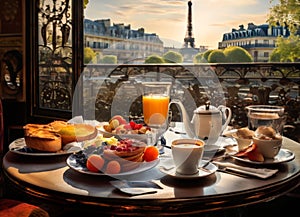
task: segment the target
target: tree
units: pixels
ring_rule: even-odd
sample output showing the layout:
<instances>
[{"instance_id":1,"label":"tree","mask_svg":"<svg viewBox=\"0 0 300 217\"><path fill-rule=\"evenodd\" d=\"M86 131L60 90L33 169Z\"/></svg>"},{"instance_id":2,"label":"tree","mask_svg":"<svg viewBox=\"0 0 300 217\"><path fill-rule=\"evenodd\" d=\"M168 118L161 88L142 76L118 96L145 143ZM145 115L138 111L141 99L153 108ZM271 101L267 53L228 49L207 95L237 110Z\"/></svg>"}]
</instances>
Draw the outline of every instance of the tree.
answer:
<instances>
[{"instance_id":1,"label":"tree","mask_svg":"<svg viewBox=\"0 0 300 217\"><path fill-rule=\"evenodd\" d=\"M83 4L84 10L89 2L89 0L84 0L83 3Z\"/></svg>"},{"instance_id":2,"label":"tree","mask_svg":"<svg viewBox=\"0 0 300 217\"><path fill-rule=\"evenodd\" d=\"M204 52L203 55L203 60L207 62L208 61L208 57L213 50L208 50Z\"/></svg>"},{"instance_id":3,"label":"tree","mask_svg":"<svg viewBox=\"0 0 300 217\"><path fill-rule=\"evenodd\" d=\"M274 26L286 26L293 34L297 32L300 26L300 15L299 17L300 12L300 8L299 1L297 0L279 0L279 4L277 4L270 8L270 12L268 16L267 22ZM276 1L274 0L269 0L271 1L271 3Z\"/></svg>"},{"instance_id":4,"label":"tree","mask_svg":"<svg viewBox=\"0 0 300 217\"><path fill-rule=\"evenodd\" d=\"M277 26L285 26L290 30L291 34L288 38L278 37L276 43L276 49L274 49L270 56L269 61L276 62L274 61L286 62L290 62L299 61L300 55L300 41L299 36L295 36L300 33L299 29L300 27L300 6L299 1L293 0L279 0L279 3L274 6L270 8L270 12L268 16L268 21L270 25ZM271 0L272 3L275 0Z\"/></svg>"},{"instance_id":5,"label":"tree","mask_svg":"<svg viewBox=\"0 0 300 217\"><path fill-rule=\"evenodd\" d=\"M84 50L84 63L87 64L91 62L96 56L96 53L89 47L85 47Z\"/></svg>"},{"instance_id":6,"label":"tree","mask_svg":"<svg viewBox=\"0 0 300 217\"><path fill-rule=\"evenodd\" d=\"M105 64L117 64L117 56L113 55L105 55L100 61L100 63Z\"/></svg>"},{"instance_id":7,"label":"tree","mask_svg":"<svg viewBox=\"0 0 300 217\"><path fill-rule=\"evenodd\" d=\"M164 63L164 59L163 58L159 56L154 54L155 55L151 55L149 56L145 59L145 63L153 64L156 63Z\"/></svg>"},{"instance_id":8,"label":"tree","mask_svg":"<svg viewBox=\"0 0 300 217\"><path fill-rule=\"evenodd\" d=\"M217 49L215 50L214 50L211 52L210 53L208 57L208 62L211 63L219 63L226 62L226 57L223 51L224 50Z\"/></svg>"},{"instance_id":9,"label":"tree","mask_svg":"<svg viewBox=\"0 0 300 217\"><path fill-rule=\"evenodd\" d=\"M169 63L181 63L183 62L183 58L182 54L181 54L178 52L173 51L170 51L166 52L163 56L164 62Z\"/></svg>"},{"instance_id":10,"label":"tree","mask_svg":"<svg viewBox=\"0 0 300 217\"><path fill-rule=\"evenodd\" d=\"M270 56L270 61L285 62L299 62L300 60L300 37L297 35L292 35L288 38L278 37L277 40L276 46L277 46L273 51Z\"/></svg>"},{"instance_id":11,"label":"tree","mask_svg":"<svg viewBox=\"0 0 300 217\"><path fill-rule=\"evenodd\" d=\"M193 61L195 63L206 63L208 62L208 58L209 54L214 50L208 50L203 53L199 53L194 56Z\"/></svg>"},{"instance_id":12,"label":"tree","mask_svg":"<svg viewBox=\"0 0 300 217\"><path fill-rule=\"evenodd\" d=\"M269 62L280 62L281 55L280 54L279 50L276 48L275 48L270 55L269 60Z\"/></svg>"},{"instance_id":13,"label":"tree","mask_svg":"<svg viewBox=\"0 0 300 217\"><path fill-rule=\"evenodd\" d=\"M226 48L225 48L223 52L224 52L226 58L226 62L231 62L229 63L236 62L253 62L253 58L252 57L248 51L241 47L235 46L231 46Z\"/></svg>"},{"instance_id":14,"label":"tree","mask_svg":"<svg viewBox=\"0 0 300 217\"><path fill-rule=\"evenodd\" d=\"M193 61L193 63L201 63L203 59L203 53L198 53L194 56Z\"/></svg>"}]
</instances>

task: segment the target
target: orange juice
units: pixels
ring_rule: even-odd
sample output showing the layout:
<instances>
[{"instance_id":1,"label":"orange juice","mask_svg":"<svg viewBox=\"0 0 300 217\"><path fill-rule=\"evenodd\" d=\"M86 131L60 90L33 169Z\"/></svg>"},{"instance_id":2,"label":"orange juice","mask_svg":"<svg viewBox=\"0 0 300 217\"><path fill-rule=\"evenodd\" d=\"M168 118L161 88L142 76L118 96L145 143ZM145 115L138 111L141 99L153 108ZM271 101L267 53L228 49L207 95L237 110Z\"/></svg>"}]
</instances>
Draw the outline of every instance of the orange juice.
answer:
<instances>
[{"instance_id":1,"label":"orange juice","mask_svg":"<svg viewBox=\"0 0 300 217\"><path fill-rule=\"evenodd\" d=\"M143 108L144 120L146 124L150 126L157 125L161 125L165 124L168 115L169 101L169 96L154 94L150 95L143 96Z\"/></svg>"}]
</instances>

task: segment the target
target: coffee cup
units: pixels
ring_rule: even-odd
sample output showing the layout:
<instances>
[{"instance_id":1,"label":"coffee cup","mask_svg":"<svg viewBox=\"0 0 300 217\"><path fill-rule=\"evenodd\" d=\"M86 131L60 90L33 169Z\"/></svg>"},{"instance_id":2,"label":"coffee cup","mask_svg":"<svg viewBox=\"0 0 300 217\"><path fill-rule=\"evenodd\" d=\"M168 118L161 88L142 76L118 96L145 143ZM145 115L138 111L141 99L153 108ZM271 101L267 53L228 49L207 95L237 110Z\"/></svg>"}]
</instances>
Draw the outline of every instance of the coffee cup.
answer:
<instances>
[{"instance_id":1,"label":"coffee cup","mask_svg":"<svg viewBox=\"0 0 300 217\"><path fill-rule=\"evenodd\" d=\"M172 146L171 146L173 158L174 163L176 167L176 173L186 175L192 175L198 173L198 168L203 155L204 149L204 141L199 139L177 139L172 141Z\"/></svg>"}]
</instances>

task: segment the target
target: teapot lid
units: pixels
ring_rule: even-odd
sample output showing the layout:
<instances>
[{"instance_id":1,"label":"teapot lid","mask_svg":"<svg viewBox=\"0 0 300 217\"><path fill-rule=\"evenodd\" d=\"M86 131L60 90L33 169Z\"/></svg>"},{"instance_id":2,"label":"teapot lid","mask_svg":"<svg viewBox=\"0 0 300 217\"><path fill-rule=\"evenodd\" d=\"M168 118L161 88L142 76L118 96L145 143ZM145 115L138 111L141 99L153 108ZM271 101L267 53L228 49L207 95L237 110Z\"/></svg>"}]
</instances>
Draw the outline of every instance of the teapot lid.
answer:
<instances>
[{"instance_id":1,"label":"teapot lid","mask_svg":"<svg viewBox=\"0 0 300 217\"><path fill-rule=\"evenodd\" d=\"M219 110L214 106L211 105L209 100L208 102L207 100L206 104L199 107L195 110L194 109L194 114L202 114L206 115L219 114L220 112L220 110Z\"/></svg>"}]
</instances>

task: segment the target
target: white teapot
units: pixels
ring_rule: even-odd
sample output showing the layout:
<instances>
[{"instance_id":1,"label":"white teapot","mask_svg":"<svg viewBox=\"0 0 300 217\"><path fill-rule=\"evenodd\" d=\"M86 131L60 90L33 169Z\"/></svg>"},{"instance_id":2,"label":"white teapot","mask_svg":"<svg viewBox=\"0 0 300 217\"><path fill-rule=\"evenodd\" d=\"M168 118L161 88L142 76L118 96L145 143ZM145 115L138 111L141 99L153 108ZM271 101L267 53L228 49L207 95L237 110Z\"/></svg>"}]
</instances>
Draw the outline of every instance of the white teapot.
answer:
<instances>
[{"instance_id":1,"label":"white teapot","mask_svg":"<svg viewBox=\"0 0 300 217\"><path fill-rule=\"evenodd\" d=\"M178 105L181 111L182 115L183 122L187 133L189 137L194 138L198 138L206 140L206 144L213 144L217 141L219 137L228 125L231 119L232 113L230 108L222 105L217 107L212 106L209 101L204 105L197 108L193 113L192 121L190 121L186 110L181 101L177 100L172 100L171 104L172 103Z\"/></svg>"}]
</instances>

